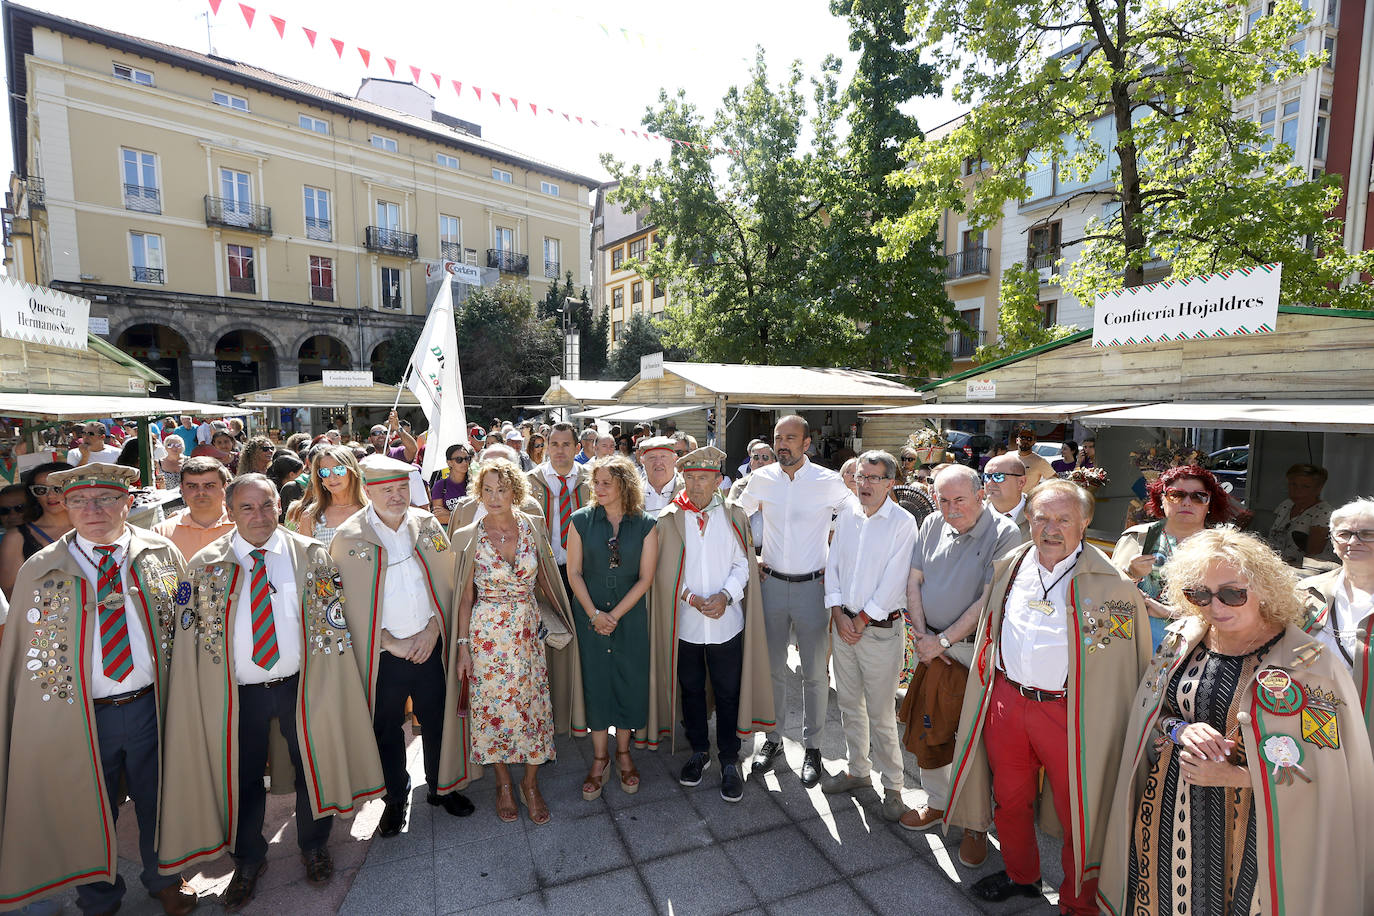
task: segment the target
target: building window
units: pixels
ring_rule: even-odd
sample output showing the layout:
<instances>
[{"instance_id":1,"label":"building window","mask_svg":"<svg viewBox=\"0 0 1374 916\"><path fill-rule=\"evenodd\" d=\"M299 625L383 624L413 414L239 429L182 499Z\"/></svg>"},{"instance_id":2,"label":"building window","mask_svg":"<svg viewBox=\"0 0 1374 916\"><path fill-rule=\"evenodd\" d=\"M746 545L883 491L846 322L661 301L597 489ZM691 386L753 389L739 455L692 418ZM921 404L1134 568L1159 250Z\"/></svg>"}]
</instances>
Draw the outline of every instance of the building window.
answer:
<instances>
[{"instance_id":1,"label":"building window","mask_svg":"<svg viewBox=\"0 0 1374 916\"><path fill-rule=\"evenodd\" d=\"M401 270L397 268L383 267L381 271L381 284L382 304L383 308L398 310L402 308L401 284Z\"/></svg>"},{"instance_id":2,"label":"building window","mask_svg":"<svg viewBox=\"0 0 1374 916\"><path fill-rule=\"evenodd\" d=\"M652 297L654 300L663 299L666 295L665 285L661 279L654 279L652 282Z\"/></svg>"},{"instance_id":3,"label":"building window","mask_svg":"<svg viewBox=\"0 0 1374 916\"><path fill-rule=\"evenodd\" d=\"M624 305L624 287L620 286L615 288L612 293L612 305L614 309L621 309Z\"/></svg>"},{"instance_id":4,"label":"building window","mask_svg":"<svg viewBox=\"0 0 1374 916\"><path fill-rule=\"evenodd\" d=\"M637 261L642 262L647 249L647 237L630 242L629 247L629 257Z\"/></svg>"},{"instance_id":5,"label":"building window","mask_svg":"<svg viewBox=\"0 0 1374 916\"><path fill-rule=\"evenodd\" d=\"M395 139L376 134L372 134L370 138L370 142L372 146L389 152L398 152L398 145Z\"/></svg>"},{"instance_id":6,"label":"building window","mask_svg":"<svg viewBox=\"0 0 1374 916\"><path fill-rule=\"evenodd\" d=\"M254 258L254 252L253 247L230 244L227 248L229 280L229 288L231 292L244 293L256 293Z\"/></svg>"},{"instance_id":7,"label":"building window","mask_svg":"<svg viewBox=\"0 0 1374 916\"><path fill-rule=\"evenodd\" d=\"M624 321L615 321L612 328L612 343L623 335L623 329Z\"/></svg>"},{"instance_id":8,"label":"building window","mask_svg":"<svg viewBox=\"0 0 1374 916\"><path fill-rule=\"evenodd\" d=\"M1295 54L1301 57L1306 55L1306 38L1300 38L1289 45L1289 50Z\"/></svg>"},{"instance_id":9,"label":"building window","mask_svg":"<svg viewBox=\"0 0 1374 916\"><path fill-rule=\"evenodd\" d=\"M1280 125L1280 142L1288 146L1290 151L1297 152L1297 138L1299 123L1298 117L1300 110L1300 100L1294 100L1284 104L1282 115L1283 119Z\"/></svg>"},{"instance_id":10,"label":"building window","mask_svg":"<svg viewBox=\"0 0 1374 916\"><path fill-rule=\"evenodd\" d=\"M494 231L495 248L499 251L505 253L513 253L515 248L513 240L513 230L510 228L497 226Z\"/></svg>"},{"instance_id":11,"label":"building window","mask_svg":"<svg viewBox=\"0 0 1374 916\"><path fill-rule=\"evenodd\" d=\"M545 277L556 281L559 277L561 268L561 243L559 239L545 237L543 246L545 266Z\"/></svg>"},{"instance_id":12,"label":"building window","mask_svg":"<svg viewBox=\"0 0 1374 916\"><path fill-rule=\"evenodd\" d=\"M252 198L250 177L247 173L221 167L220 172L221 183L222 213L225 224L234 226L249 227L252 221Z\"/></svg>"},{"instance_id":13,"label":"building window","mask_svg":"<svg viewBox=\"0 0 1374 916\"><path fill-rule=\"evenodd\" d=\"M1329 119L1328 114L1324 113L1319 115L1316 121L1314 135L1314 159L1325 160L1326 154ZM1320 103L1324 103L1328 100L1322 99Z\"/></svg>"},{"instance_id":14,"label":"building window","mask_svg":"<svg viewBox=\"0 0 1374 916\"><path fill-rule=\"evenodd\" d=\"M1028 254L1031 259L1033 267L1037 269L1052 268L1060 256L1061 224L1058 220L1030 229Z\"/></svg>"},{"instance_id":15,"label":"building window","mask_svg":"<svg viewBox=\"0 0 1374 916\"><path fill-rule=\"evenodd\" d=\"M395 203L379 200L376 202L377 224L378 228L390 231L400 231L401 227L400 214L400 207Z\"/></svg>"},{"instance_id":16,"label":"building window","mask_svg":"<svg viewBox=\"0 0 1374 916\"><path fill-rule=\"evenodd\" d=\"M1248 11L1246 29L1247 33L1253 30L1265 13L1262 8L1256 8Z\"/></svg>"},{"instance_id":17,"label":"building window","mask_svg":"<svg viewBox=\"0 0 1374 916\"><path fill-rule=\"evenodd\" d=\"M307 238L320 241L332 241L332 227L330 203L330 194L329 190L305 186L304 191L304 205L306 232Z\"/></svg>"},{"instance_id":18,"label":"building window","mask_svg":"<svg viewBox=\"0 0 1374 916\"><path fill-rule=\"evenodd\" d=\"M513 178L512 173L508 170L496 168L492 168L491 173L494 180L504 183L513 183Z\"/></svg>"},{"instance_id":19,"label":"building window","mask_svg":"<svg viewBox=\"0 0 1374 916\"><path fill-rule=\"evenodd\" d=\"M461 223L458 217L441 214L439 220L440 253L443 260L462 262L461 234Z\"/></svg>"},{"instance_id":20,"label":"building window","mask_svg":"<svg viewBox=\"0 0 1374 916\"><path fill-rule=\"evenodd\" d=\"M126 209L152 213L161 213L157 160L156 154L121 147L121 162L123 182L124 205Z\"/></svg>"},{"instance_id":21,"label":"building window","mask_svg":"<svg viewBox=\"0 0 1374 916\"><path fill-rule=\"evenodd\" d=\"M556 197L560 196L560 190L558 184L545 181L541 181L541 192L547 195Z\"/></svg>"},{"instance_id":22,"label":"building window","mask_svg":"<svg viewBox=\"0 0 1374 916\"><path fill-rule=\"evenodd\" d=\"M136 282L159 284L165 283L163 251L163 241L160 235L138 232L134 231L129 233L130 243L130 260L132 268L132 279Z\"/></svg>"},{"instance_id":23,"label":"building window","mask_svg":"<svg viewBox=\"0 0 1374 916\"><path fill-rule=\"evenodd\" d=\"M962 175L966 176L970 176L982 171L985 167L984 159L980 156L970 156L964 158L962 166Z\"/></svg>"},{"instance_id":24,"label":"building window","mask_svg":"<svg viewBox=\"0 0 1374 916\"><path fill-rule=\"evenodd\" d=\"M1047 328L1051 327L1057 324L1057 300L1041 301L1039 305L1042 315L1042 327Z\"/></svg>"},{"instance_id":25,"label":"building window","mask_svg":"<svg viewBox=\"0 0 1374 916\"><path fill-rule=\"evenodd\" d=\"M620 270L624 260L624 247L617 247L611 251L611 267L613 271Z\"/></svg>"},{"instance_id":26,"label":"building window","mask_svg":"<svg viewBox=\"0 0 1374 916\"><path fill-rule=\"evenodd\" d=\"M248 101L244 98L220 91L213 91L212 96L212 102L218 105L240 111L245 112L249 111Z\"/></svg>"},{"instance_id":27,"label":"building window","mask_svg":"<svg viewBox=\"0 0 1374 916\"><path fill-rule=\"evenodd\" d=\"M631 287L631 300L632 304L638 304L643 302L643 281L635 281Z\"/></svg>"},{"instance_id":28,"label":"building window","mask_svg":"<svg viewBox=\"0 0 1374 916\"><path fill-rule=\"evenodd\" d=\"M154 85L154 78L150 72L129 66L116 63L113 66L113 76L136 84L150 87Z\"/></svg>"},{"instance_id":29,"label":"building window","mask_svg":"<svg viewBox=\"0 0 1374 916\"><path fill-rule=\"evenodd\" d=\"M1275 133L1275 117L1276 111L1273 107L1261 110L1259 119L1260 127L1260 134L1266 138L1261 143L1261 150L1266 151L1272 150Z\"/></svg>"},{"instance_id":30,"label":"building window","mask_svg":"<svg viewBox=\"0 0 1374 916\"><path fill-rule=\"evenodd\" d=\"M312 301L322 301L333 302L335 298L333 263L331 258L319 256L309 256L309 262L311 297Z\"/></svg>"},{"instance_id":31,"label":"building window","mask_svg":"<svg viewBox=\"0 0 1374 916\"><path fill-rule=\"evenodd\" d=\"M324 135L328 135L330 131L328 122L305 114L298 115L298 125L303 129Z\"/></svg>"},{"instance_id":32,"label":"building window","mask_svg":"<svg viewBox=\"0 0 1374 916\"><path fill-rule=\"evenodd\" d=\"M1336 42L1334 36L1326 36L1323 41L1323 47L1325 54L1325 59L1323 65L1326 69L1334 70L1334 62L1336 46Z\"/></svg>"},{"instance_id":33,"label":"building window","mask_svg":"<svg viewBox=\"0 0 1374 916\"><path fill-rule=\"evenodd\" d=\"M444 153L436 153L436 163L442 167L457 171L460 166L458 158Z\"/></svg>"}]
</instances>

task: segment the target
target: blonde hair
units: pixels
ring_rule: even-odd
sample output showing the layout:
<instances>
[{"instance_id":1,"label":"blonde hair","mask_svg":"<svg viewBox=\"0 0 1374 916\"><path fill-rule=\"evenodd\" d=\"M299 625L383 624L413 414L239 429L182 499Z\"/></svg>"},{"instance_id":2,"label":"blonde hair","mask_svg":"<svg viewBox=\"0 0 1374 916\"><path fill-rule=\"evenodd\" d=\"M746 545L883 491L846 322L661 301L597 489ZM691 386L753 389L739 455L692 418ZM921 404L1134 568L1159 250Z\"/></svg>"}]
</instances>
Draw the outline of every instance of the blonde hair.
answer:
<instances>
[{"instance_id":1,"label":"blonde hair","mask_svg":"<svg viewBox=\"0 0 1374 916\"><path fill-rule=\"evenodd\" d=\"M594 481L596 471L606 470L613 480L618 481L623 514L629 516L642 514L644 509L643 485L637 468L626 456L616 454L588 462L589 478ZM591 487L591 505L599 505L595 493L595 488Z\"/></svg>"},{"instance_id":2,"label":"blonde hair","mask_svg":"<svg viewBox=\"0 0 1374 916\"><path fill-rule=\"evenodd\" d=\"M493 457L478 464L470 470L468 478L468 492L480 500L484 477L488 474L496 474L500 482L508 487L512 493L512 511L518 511L530 494L529 483L521 470L514 462L504 457Z\"/></svg>"},{"instance_id":3,"label":"blonde hair","mask_svg":"<svg viewBox=\"0 0 1374 916\"><path fill-rule=\"evenodd\" d=\"M1161 573L1165 577L1168 603L1201 617L1202 609L1188 601L1183 593L1184 589L1202 586L1209 571L1220 564L1229 564L1237 569L1258 601L1260 616L1268 623L1283 626L1301 624L1304 612L1303 604L1298 595L1296 571L1259 538L1230 526L1219 526L1194 534L1178 545Z\"/></svg>"},{"instance_id":4,"label":"blonde hair","mask_svg":"<svg viewBox=\"0 0 1374 916\"><path fill-rule=\"evenodd\" d=\"M370 502L364 487L360 468L352 450L344 446L322 445L315 448L310 458L307 490L302 499L293 504L287 515L287 521L299 526L302 520L308 516L316 523L323 519L324 513L333 503L332 493L325 487L318 472L324 460L330 460L349 469L349 493L350 503L366 507Z\"/></svg>"}]
</instances>

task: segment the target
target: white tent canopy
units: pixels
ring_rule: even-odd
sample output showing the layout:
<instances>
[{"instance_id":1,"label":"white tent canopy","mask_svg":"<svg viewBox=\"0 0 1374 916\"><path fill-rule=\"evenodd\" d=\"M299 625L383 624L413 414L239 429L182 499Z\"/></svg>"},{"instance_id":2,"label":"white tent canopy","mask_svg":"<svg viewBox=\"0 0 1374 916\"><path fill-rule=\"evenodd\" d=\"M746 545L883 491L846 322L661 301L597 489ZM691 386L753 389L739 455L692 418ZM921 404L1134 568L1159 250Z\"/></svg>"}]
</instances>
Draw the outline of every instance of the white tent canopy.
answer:
<instances>
[{"instance_id":1,"label":"white tent canopy","mask_svg":"<svg viewBox=\"0 0 1374 916\"><path fill-rule=\"evenodd\" d=\"M1374 405L1367 401L1292 401L1237 400L1233 401L1183 401L1132 406L1122 409L1078 417L1087 426L1143 426L1147 427L1276 430L1348 433L1374 433Z\"/></svg>"},{"instance_id":2,"label":"white tent canopy","mask_svg":"<svg viewBox=\"0 0 1374 916\"><path fill-rule=\"evenodd\" d=\"M1007 403L988 400L945 404L923 404L865 411L862 415L866 417L897 416L911 416L932 418L997 419L1014 419L1053 421L1066 421L1090 415L1117 416L1119 411L1144 406L1138 403L1088 403L1078 402L1056 403Z\"/></svg>"},{"instance_id":3,"label":"white tent canopy","mask_svg":"<svg viewBox=\"0 0 1374 916\"><path fill-rule=\"evenodd\" d=\"M23 418L83 419L103 417L132 418L140 417L153 418L184 415L217 417L249 415L255 411L213 404L149 397L130 397L87 395L65 395L22 393L0 393L0 416Z\"/></svg>"}]
</instances>

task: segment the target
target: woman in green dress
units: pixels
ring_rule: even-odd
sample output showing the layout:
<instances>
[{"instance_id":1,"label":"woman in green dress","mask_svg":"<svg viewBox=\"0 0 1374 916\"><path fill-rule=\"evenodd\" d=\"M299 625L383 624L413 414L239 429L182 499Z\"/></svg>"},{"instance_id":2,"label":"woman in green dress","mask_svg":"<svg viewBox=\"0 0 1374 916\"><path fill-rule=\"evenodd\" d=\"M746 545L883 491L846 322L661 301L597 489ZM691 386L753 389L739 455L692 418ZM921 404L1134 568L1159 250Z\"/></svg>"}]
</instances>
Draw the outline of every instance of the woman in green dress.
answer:
<instances>
[{"instance_id":1,"label":"woman in green dress","mask_svg":"<svg viewBox=\"0 0 1374 916\"><path fill-rule=\"evenodd\" d=\"M647 592L654 577L658 553L654 519L643 513L643 487L637 468L624 456L612 456L591 462L591 504L573 513L567 544L567 577L581 613L573 612L579 644L587 724L593 739L594 761L581 790L586 801L600 797L610 766L608 729L616 729L616 764L622 789L629 795L639 791L639 775L629 753L632 732L647 725L649 664Z\"/></svg>"}]
</instances>

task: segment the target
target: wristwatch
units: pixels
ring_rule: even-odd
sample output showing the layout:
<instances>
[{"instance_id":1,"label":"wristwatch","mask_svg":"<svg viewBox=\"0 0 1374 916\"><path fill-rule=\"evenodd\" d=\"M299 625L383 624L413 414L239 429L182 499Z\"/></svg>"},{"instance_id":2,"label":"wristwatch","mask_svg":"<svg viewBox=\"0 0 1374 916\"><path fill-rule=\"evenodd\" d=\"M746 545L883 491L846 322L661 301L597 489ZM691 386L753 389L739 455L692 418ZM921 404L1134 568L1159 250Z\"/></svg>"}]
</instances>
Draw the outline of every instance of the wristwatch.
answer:
<instances>
[{"instance_id":1,"label":"wristwatch","mask_svg":"<svg viewBox=\"0 0 1374 916\"><path fill-rule=\"evenodd\" d=\"M942 648L949 649L952 645L950 641L944 633L940 633L938 636L938 641Z\"/></svg>"}]
</instances>

